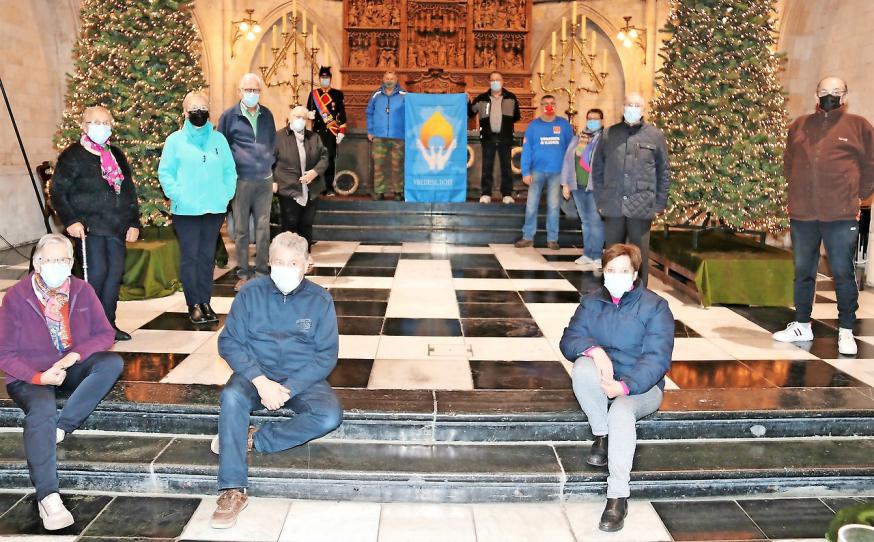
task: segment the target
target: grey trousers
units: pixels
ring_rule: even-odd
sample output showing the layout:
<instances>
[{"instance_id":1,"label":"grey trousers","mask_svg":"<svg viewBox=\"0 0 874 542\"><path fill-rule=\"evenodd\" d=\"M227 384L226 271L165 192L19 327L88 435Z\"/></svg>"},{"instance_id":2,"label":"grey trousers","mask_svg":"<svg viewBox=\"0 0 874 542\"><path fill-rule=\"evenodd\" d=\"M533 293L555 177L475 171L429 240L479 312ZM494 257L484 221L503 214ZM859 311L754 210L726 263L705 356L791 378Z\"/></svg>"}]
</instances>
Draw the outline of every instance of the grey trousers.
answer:
<instances>
[{"instance_id":1,"label":"grey trousers","mask_svg":"<svg viewBox=\"0 0 874 542\"><path fill-rule=\"evenodd\" d=\"M593 360L585 356L577 359L573 367L572 378L574 393L587 417L594 435L599 436L609 435L608 454L608 473L607 498L621 498L630 496L630 476L637 439L636 434L636 421L658 410L663 398L663 392L656 386L645 393L637 395L621 396L611 400L604 394L600 386L600 377Z\"/></svg>"},{"instance_id":2,"label":"grey trousers","mask_svg":"<svg viewBox=\"0 0 874 542\"><path fill-rule=\"evenodd\" d=\"M248 251L250 241L248 223L250 214L254 216L256 252L256 257L254 273L261 275L269 275L268 260L268 255L270 240L270 213L272 202L272 179L255 180L243 179L238 179L236 185L236 192L233 202L235 253L239 268L237 273L239 278L249 278L253 277L253 271L249 264Z\"/></svg>"}]
</instances>

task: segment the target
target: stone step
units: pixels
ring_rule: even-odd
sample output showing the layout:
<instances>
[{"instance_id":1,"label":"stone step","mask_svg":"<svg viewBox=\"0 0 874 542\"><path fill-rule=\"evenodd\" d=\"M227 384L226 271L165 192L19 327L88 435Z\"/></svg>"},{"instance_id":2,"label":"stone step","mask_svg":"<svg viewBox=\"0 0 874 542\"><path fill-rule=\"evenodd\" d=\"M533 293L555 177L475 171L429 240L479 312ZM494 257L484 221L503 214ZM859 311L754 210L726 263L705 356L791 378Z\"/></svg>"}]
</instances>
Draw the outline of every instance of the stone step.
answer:
<instances>
[{"instance_id":1,"label":"stone step","mask_svg":"<svg viewBox=\"0 0 874 542\"><path fill-rule=\"evenodd\" d=\"M606 471L585 464L588 443L470 444L437 444L362 442L324 439L290 450L272 454L251 453L249 461L250 491L255 495L313 499L394 502L517 502L570 500L604 493ZM874 490L874 439L866 438L791 439L639 442L632 478L632 496L643 498L666 498L803 493L815 487L818 494L865 494ZM178 436L79 433L71 436L57 447L61 489L137 493L208 494L216 491L217 457L209 451L209 439ZM29 481L19 432L0 432L0 483L5 489L28 488Z\"/></svg>"}]
</instances>

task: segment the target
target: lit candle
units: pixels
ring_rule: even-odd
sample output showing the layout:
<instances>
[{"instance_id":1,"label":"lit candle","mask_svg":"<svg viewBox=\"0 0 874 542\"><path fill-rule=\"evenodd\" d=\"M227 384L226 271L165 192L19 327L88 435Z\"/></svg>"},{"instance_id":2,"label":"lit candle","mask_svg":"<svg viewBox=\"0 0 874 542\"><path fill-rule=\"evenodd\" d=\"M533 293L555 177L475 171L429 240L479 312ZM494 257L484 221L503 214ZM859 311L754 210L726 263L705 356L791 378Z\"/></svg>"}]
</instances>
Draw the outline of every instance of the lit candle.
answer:
<instances>
[{"instance_id":1,"label":"lit candle","mask_svg":"<svg viewBox=\"0 0 874 542\"><path fill-rule=\"evenodd\" d=\"M292 5L292 15L294 15L297 13L298 9L297 10L298 5L297 0L293 0Z\"/></svg>"},{"instance_id":2,"label":"lit candle","mask_svg":"<svg viewBox=\"0 0 874 542\"><path fill-rule=\"evenodd\" d=\"M276 25L272 25L272 46L275 50L276 49L278 45L278 30Z\"/></svg>"},{"instance_id":3,"label":"lit candle","mask_svg":"<svg viewBox=\"0 0 874 542\"><path fill-rule=\"evenodd\" d=\"M561 24L561 38L562 42L566 42L567 40L567 19L566 17L562 17Z\"/></svg>"},{"instance_id":4,"label":"lit candle","mask_svg":"<svg viewBox=\"0 0 874 542\"><path fill-rule=\"evenodd\" d=\"M313 41L314 45L317 42L318 38L318 29L317 24L314 23L312 29L313 27L312 37L313 35Z\"/></svg>"},{"instance_id":5,"label":"lit candle","mask_svg":"<svg viewBox=\"0 0 874 542\"><path fill-rule=\"evenodd\" d=\"M596 54L596 50L597 34L595 30L593 29L591 33L591 54L594 55Z\"/></svg>"},{"instance_id":6,"label":"lit candle","mask_svg":"<svg viewBox=\"0 0 874 542\"><path fill-rule=\"evenodd\" d=\"M607 73L607 65L608 57L607 59L608 53L607 55L608 52L606 48L603 50L602 65L602 73Z\"/></svg>"},{"instance_id":7,"label":"lit candle","mask_svg":"<svg viewBox=\"0 0 874 542\"><path fill-rule=\"evenodd\" d=\"M571 16L572 25L576 23L577 21L578 6L576 0L572 1L572 18Z\"/></svg>"},{"instance_id":8,"label":"lit candle","mask_svg":"<svg viewBox=\"0 0 874 542\"><path fill-rule=\"evenodd\" d=\"M283 14L282 21L282 32L283 34L287 34L287 24L288 16L287 14Z\"/></svg>"},{"instance_id":9,"label":"lit candle","mask_svg":"<svg viewBox=\"0 0 874 542\"><path fill-rule=\"evenodd\" d=\"M540 52L539 69L539 73L545 73L545 52L542 48Z\"/></svg>"},{"instance_id":10,"label":"lit candle","mask_svg":"<svg viewBox=\"0 0 874 542\"><path fill-rule=\"evenodd\" d=\"M260 60L261 58L260 66L265 66L267 65L266 60L266 44L262 43L261 45L260 52Z\"/></svg>"},{"instance_id":11,"label":"lit candle","mask_svg":"<svg viewBox=\"0 0 874 542\"><path fill-rule=\"evenodd\" d=\"M551 54L552 56L556 56L557 52L556 40L557 38L556 33L554 30L551 35Z\"/></svg>"},{"instance_id":12,"label":"lit candle","mask_svg":"<svg viewBox=\"0 0 874 542\"><path fill-rule=\"evenodd\" d=\"M306 10L302 10L302 18L303 32L307 32L307 14Z\"/></svg>"},{"instance_id":13,"label":"lit candle","mask_svg":"<svg viewBox=\"0 0 874 542\"><path fill-rule=\"evenodd\" d=\"M586 36L587 18L585 14L583 14L582 16L581 14L580 30L579 34L581 38L581 39L585 39Z\"/></svg>"}]
</instances>

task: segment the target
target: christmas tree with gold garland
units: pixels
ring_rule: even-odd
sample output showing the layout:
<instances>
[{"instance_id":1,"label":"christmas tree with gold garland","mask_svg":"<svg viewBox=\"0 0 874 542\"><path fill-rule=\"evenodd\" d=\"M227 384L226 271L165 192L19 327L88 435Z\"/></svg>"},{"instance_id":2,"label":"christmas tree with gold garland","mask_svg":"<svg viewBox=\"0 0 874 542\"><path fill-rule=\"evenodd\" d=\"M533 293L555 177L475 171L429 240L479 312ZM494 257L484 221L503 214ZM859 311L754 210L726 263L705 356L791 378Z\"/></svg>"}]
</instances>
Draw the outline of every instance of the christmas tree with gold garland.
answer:
<instances>
[{"instance_id":1,"label":"christmas tree with gold garland","mask_svg":"<svg viewBox=\"0 0 874 542\"><path fill-rule=\"evenodd\" d=\"M664 63L658 74L656 96L652 105L653 122L664 131L669 147L672 183L665 221L669 223L698 223L709 217L711 225L722 224L736 230L749 229L775 232L788 227L782 160L787 127L785 96L778 78L783 59L775 50L776 40L774 0L673 0L671 12L665 31L670 34L661 53Z\"/></svg>"},{"instance_id":2,"label":"christmas tree with gold garland","mask_svg":"<svg viewBox=\"0 0 874 542\"><path fill-rule=\"evenodd\" d=\"M193 22L191 0L81 0L81 32L73 51L75 60L74 73L68 76L65 111L54 142L60 150L81 137L80 121L83 110L88 106L102 105L110 109L115 121L110 143L122 149L130 162L139 195L142 220L145 225L167 225L169 217L167 202L158 181L157 168L164 140L182 125L182 100L188 91L203 89L205 85L200 62L200 41Z\"/></svg>"}]
</instances>

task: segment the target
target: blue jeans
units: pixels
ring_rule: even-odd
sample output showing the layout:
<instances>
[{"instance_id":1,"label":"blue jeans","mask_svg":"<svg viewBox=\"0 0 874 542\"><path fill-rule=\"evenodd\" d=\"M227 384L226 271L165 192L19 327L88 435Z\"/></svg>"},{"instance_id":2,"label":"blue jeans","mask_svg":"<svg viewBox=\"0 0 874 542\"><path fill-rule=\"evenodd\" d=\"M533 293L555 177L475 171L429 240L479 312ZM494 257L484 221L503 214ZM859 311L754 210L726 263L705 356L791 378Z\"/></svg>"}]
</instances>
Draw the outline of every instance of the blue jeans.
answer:
<instances>
[{"instance_id":1,"label":"blue jeans","mask_svg":"<svg viewBox=\"0 0 874 542\"><path fill-rule=\"evenodd\" d=\"M840 328L850 329L854 327L858 305L858 289L855 276L854 261L858 235L858 222L854 220L835 221L827 222L790 220L790 232L793 249L795 274L794 283L794 299L796 310L796 321L803 323L810 322L814 298L816 278L820 255L820 245L824 243L835 285Z\"/></svg>"},{"instance_id":2,"label":"blue jeans","mask_svg":"<svg viewBox=\"0 0 874 542\"><path fill-rule=\"evenodd\" d=\"M293 397L282 407L295 411L294 417L262 425L254 435L254 449L260 452L276 452L292 448L329 433L338 427L342 420L343 410L338 398L327 381L320 381ZM224 388L220 397L218 490L248 487L247 440L251 411L264 409L254 384L235 372Z\"/></svg>"},{"instance_id":3,"label":"blue jeans","mask_svg":"<svg viewBox=\"0 0 874 542\"><path fill-rule=\"evenodd\" d=\"M533 240L537 229L537 215L542 192L546 187L547 207L546 229L548 242L557 241L559 232L560 199L560 173L551 173L533 172L531 185L529 186L525 212L525 219L522 232L523 239Z\"/></svg>"},{"instance_id":4,"label":"blue jeans","mask_svg":"<svg viewBox=\"0 0 874 542\"><path fill-rule=\"evenodd\" d=\"M604 247L605 237L603 221L597 209L597 205L592 191L587 191L583 188L579 188L571 192L581 221L583 238L583 254L589 258L595 260L601 260Z\"/></svg>"},{"instance_id":5,"label":"blue jeans","mask_svg":"<svg viewBox=\"0 0 874 542\"><path fill-rule=\"evenodd\" d=\"M24 411L24 449L31 481L36 490L36 499L40 500L59 489L56 454L56 427L70 433L80 427L116 382L123 369L123 362L118 354L110 352L95 353L85 360L70 367L62 386L38 385L23 381L12 382L7 387L9 397ZM56 399L56 390L72 392L58 417Z\"/></svg>"}]
</instances>

